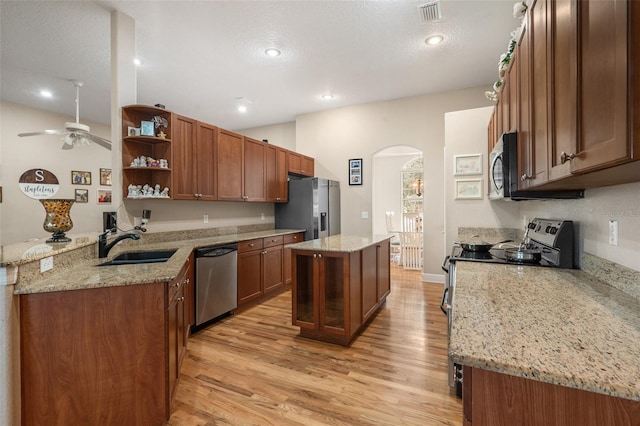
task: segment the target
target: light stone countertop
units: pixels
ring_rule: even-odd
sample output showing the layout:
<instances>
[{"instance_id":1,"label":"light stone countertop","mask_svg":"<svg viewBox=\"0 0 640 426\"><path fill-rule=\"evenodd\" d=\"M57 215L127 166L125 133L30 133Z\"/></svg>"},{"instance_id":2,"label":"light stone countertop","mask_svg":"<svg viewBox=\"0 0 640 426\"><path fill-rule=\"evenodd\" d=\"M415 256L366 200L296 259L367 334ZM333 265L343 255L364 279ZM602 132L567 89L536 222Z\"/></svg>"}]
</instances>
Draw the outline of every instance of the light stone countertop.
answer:
<instances>
[{"instance_id":1,"label":"light stone countertop","mask_svg":"<svg viewBox=\"0 0 640 426\"><path fill-rule=\"evenodd\" d=\"M251 232L196 239L180 240L168 242L137 244L131 240L125 240L115 246L107 258L83 260L79 261L71 267L54 269L51 273L47 273L40 278L16 284L14 290L14 295L75 290L104 287L118 286L171 281L177 276L188 257L194 249L221 244L237 242L266 237L300 232L303 230L273 229L271 230ZM96 266L110 260L119 253L126 252L140 252L161 249L177 249L176 253L165 263L156 263L102 266Z\"/></svg>"},{"instance_id":2,"label":"light stone countertop","mask_svg":"<svg viewBox=\"0 0 640 426\"><path fill-rule=\"evenodd\" d=\"M392 238L392 235L343 235L341 234L288 245L284 247L296 250L317 251L348 252L354 252Z\"/></svg>"},{"instance_id":3,"label":"light stone countertop","mask_svg":"<svg viewBox=\"0 0 640 426\"><path fill-rule=\"evenodd\" d=\"M505 265L471 262L457 262L449 354L455 363L570 387L640 401L640 301L582 271L528 266Z\"/></svg>"}]
</instances>

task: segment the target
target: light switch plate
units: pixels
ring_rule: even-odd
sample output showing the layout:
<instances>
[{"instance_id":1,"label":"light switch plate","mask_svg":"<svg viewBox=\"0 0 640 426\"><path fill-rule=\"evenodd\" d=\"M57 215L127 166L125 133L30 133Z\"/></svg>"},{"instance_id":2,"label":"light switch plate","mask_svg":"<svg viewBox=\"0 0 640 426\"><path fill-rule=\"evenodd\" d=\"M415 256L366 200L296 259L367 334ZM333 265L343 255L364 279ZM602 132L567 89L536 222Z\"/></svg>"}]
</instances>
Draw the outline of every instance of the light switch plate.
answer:
<instances>
[{"instance_id":1,"label":"light switch plate","mask_svg":"<svg viewBox=\"0 0 640 426\"><path fill-rule=\"evenodd\" d=\"M368 216L368 212L361 212L361 218L364 219L368 219L369 215Z\"/></svg>"},{"instance_id":2,"label":"light switch plate","mask_svg":"<svg viewBox=\"0 0 640 426\"><path fill-rule=\"evenodd\" d=\"M45 272L50 270L53 269L53 256L49 256L40 260L40 273Z\"/></svg>"}]
</instances>

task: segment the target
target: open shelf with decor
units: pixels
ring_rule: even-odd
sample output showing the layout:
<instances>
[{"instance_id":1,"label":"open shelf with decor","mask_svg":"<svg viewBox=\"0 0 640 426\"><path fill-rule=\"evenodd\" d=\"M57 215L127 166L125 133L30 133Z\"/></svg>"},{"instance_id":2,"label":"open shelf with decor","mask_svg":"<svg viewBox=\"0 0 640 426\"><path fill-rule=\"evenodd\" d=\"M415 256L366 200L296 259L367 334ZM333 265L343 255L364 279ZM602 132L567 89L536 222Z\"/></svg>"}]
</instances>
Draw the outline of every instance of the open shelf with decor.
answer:
<instances>
[{"instance_id":1,"label":"open shelf with decor","mask_svg":"<svg viewBox=\"0 0 640 426\"><path fill-rule=\"evenodd\" d=\"M143 105L130 105L122 108L122 123L123 194L126 199L171 199L172 165L171 126L172 118L172 112L160 108ZM142 195L141 191L145 184L153 189L158 184L160 189L156 194L168 188L168 195L153 195L153 192Z\"/></svg>"}]
</instances>

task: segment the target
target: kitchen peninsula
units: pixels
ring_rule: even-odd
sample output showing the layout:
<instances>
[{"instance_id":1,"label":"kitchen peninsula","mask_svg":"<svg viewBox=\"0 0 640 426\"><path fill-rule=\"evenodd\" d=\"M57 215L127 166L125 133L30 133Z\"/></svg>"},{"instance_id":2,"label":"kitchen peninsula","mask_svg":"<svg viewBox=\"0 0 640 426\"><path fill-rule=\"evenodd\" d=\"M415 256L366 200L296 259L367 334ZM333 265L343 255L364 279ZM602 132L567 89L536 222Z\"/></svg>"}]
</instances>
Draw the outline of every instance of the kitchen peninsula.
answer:
<instances>
[{"instance_id":1,"label":"kitchen peninsula","mask_svg":"<svg viewBox=\"0 0 640 426\"><path fill-rule=\"evenodd\" d=\"M335 235L329 237L288 245L292 252L293 275L292 288L292 324L300 327L300 336L337 344L348 345L363 328L384 303L390 291L390 237L386 235Z\"/></svg>"}]
</instances>

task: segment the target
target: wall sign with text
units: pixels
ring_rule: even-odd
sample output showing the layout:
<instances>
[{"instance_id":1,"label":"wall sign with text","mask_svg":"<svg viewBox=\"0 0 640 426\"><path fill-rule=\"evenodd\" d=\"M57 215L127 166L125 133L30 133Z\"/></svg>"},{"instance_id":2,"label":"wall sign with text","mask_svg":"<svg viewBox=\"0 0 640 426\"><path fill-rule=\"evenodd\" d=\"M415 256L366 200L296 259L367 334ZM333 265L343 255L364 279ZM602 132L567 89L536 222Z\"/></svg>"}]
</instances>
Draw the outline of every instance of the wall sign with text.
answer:
<instances>
[{"instance_id":1,"label":"wall sign with text","mask_svg":"<svg viewBox=\"0 0 640 426\"><path fill-rule=\"evenodd\" d=\"M31 169L22 174L19 179L19 185L23 194L33 199L46 199L55 195L59 189L59 182L56 176L50 171L43 169Z\"/></svg>"}]
</instances>

